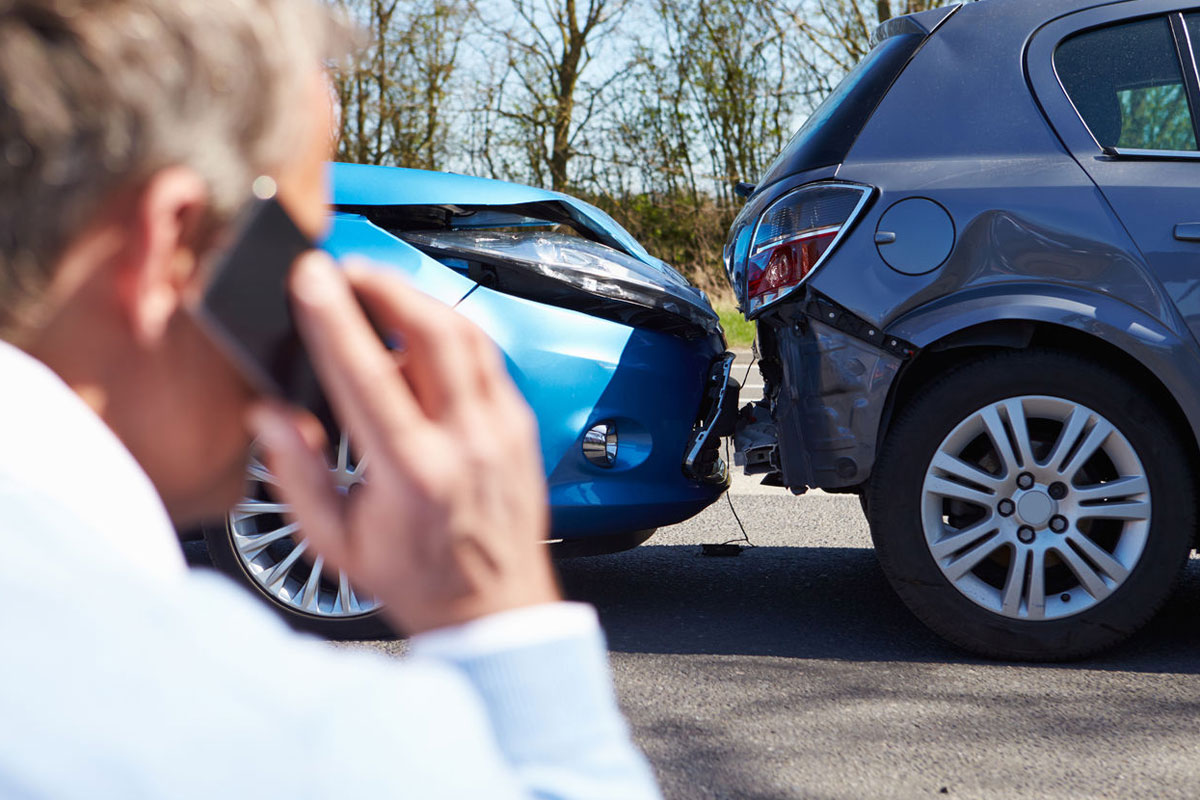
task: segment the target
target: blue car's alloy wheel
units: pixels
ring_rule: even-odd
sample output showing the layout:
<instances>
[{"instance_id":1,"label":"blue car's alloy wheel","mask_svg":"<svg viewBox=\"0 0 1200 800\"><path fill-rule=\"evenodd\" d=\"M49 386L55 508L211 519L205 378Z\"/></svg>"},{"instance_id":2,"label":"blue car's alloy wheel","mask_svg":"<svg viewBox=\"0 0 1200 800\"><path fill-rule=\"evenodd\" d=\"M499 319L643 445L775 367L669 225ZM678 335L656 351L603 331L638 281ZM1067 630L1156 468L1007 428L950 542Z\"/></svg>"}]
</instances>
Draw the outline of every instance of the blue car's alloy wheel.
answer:
<instances>
[{"instance_id":1,"label":"blue car's alloy wheel","mask_svg":"<svg viewBox=\"0 0 1200 800\"><path fill-rule=\"evenodd\" d=\"M901 411L881 452L869 490L870 522L881 563L895 590L920 619L950 641L987 656L1033 660L1078 658L1116 643L1146 622L1164 601L1192 545L1195 521L1194 492L1188 457L1170 423L1142 388L1120 373L1070 354L1013 350L971 362L941 376Z\"/></svg>"},{"instance_id":2,"label":"blue car's alloy wheel","mask_svg":"<svg viewBox=\"0 0 1200 800\"><path fill-rule=\"evenodd\" d=\"M211 558L216 566L248 586L278 610L293 626L332 638L364 638L385 635L388 631L379 614L380 604L375 598L355 590L344 573L330 571L321 556L313 556L299 526L285 518L288 508L272 496L269 488L275 479L261 462L252 460L247 472L246 496L229 514L224 524L207 527L205 533ZM347 493L365 480L365 459L355 462L347 437L342 435L330 468L337 486Z\"/></svg>"}]
</instances>

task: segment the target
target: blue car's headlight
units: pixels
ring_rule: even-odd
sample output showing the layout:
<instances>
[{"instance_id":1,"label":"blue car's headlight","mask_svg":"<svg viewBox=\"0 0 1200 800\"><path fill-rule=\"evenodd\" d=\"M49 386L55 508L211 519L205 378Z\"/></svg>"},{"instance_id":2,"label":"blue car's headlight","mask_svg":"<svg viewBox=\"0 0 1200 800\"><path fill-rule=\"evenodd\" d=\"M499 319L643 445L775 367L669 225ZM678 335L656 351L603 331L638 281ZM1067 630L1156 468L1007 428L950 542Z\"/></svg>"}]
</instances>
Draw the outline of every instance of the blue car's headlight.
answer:
<instances>
[{"instance_id":1,"label":"blue car's headlight","mask_svg":"<svg viewBox=\"0 0 1200 800\"><path fill-rule=\"evenodd\" d=\"M398 233L405 241L435 258L467 264L469 276L481 284L506 293L615 320L630 325L666 331L690 337L720 333L719 318L702 293L669 267L652 265L604 244L556 232L508 232L489 230L448 230Z\"/></svg>"}]
</instances>

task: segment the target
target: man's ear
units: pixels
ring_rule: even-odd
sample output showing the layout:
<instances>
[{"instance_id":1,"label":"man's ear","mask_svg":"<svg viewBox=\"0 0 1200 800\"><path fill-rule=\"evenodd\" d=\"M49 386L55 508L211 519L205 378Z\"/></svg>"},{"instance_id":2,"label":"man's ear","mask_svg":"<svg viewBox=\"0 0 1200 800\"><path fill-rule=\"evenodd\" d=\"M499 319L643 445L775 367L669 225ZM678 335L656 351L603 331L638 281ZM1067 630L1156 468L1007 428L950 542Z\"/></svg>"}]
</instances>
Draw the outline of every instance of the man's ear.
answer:
<instances>
[{"instance_id":1,"label":"man's ear","mask_svg":"<svg viewBox=\"0 0 1200 800\"><path fill-rule=\"evenodd\" d=\"M117 283L119 300L137 343L151 347L163 337L170 321L185 300L190 281L198 268L209 211L209 192L205 182L198 173L186 167L173 167L159 171L144 184L133 203L125 243L117 269Z\"/></svg>"}]
</instances>

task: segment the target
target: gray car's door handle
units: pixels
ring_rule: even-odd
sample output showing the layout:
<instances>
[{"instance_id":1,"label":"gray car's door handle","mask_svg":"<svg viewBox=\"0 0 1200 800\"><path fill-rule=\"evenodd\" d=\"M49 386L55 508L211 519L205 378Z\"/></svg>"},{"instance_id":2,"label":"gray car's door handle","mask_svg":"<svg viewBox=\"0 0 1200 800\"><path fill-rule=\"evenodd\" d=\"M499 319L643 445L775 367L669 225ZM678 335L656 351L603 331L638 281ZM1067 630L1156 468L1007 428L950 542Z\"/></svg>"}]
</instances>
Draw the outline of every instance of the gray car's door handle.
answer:
<instances>
[{"instance_id":1,"label":"gray car's door handle","mask_svg":"<svg viewBox=\"0 0 1200 800\"><path fill-rule=\"evenodd\" d=\"M1174 232L1174 236L1177 240L1184 241L1193 241L1200 242L1200 222L1195 222L1191 223L1180 223L1175 226Z\"/></svg>"}]
</instances>

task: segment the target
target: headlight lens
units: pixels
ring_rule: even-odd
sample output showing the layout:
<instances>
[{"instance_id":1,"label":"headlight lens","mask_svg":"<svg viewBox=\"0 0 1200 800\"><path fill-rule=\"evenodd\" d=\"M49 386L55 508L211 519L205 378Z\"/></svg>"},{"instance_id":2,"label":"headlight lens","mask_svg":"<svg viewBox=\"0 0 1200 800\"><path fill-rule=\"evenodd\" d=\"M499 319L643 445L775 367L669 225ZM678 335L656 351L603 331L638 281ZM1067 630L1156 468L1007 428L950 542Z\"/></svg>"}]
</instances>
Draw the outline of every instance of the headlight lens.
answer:
<instances>
[{"instance_id":1,"label":"headlight lens","mask_svg":"<svg viewBox=\"0 0 1200 800\"><path fill-rule=\"evenodd\" d=\"M444 262L449 258L466 261L469 276L488 288L542 302L578 310L631 325L676 333L690 338L720 333L719 319L703 292L689 284L677 271L660 262L651 264L600 243L555 232L516 232L469 230L404 232L399 235L408 243Z\"/></svg>"}]
</instances>

